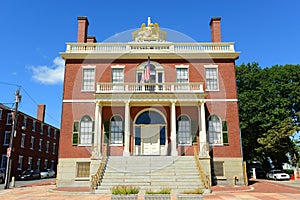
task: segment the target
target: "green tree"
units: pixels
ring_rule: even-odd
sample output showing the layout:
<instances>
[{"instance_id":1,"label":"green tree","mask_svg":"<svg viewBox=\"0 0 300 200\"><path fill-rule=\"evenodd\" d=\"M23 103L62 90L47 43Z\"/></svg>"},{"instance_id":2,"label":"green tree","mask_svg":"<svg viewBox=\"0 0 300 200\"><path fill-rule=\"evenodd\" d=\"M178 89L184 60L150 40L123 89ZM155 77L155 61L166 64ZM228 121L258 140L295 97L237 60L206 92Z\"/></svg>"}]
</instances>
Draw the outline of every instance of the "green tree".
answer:
<instances>
[{"instance_id":1,"label":"green tree","mask_svg":"<svg viewBox=\"0 0 300 200\"><path fill-rule=\"evenodd\" d=\"M291 65L279 66L277 65L270 68L266 68L262 69L256 62L251 64L247 63L236 67L237 85L239 104L239 108L240 120L243 144L244 160L259 160L266 163L268 157L274 159L273 155L269 149L265 147L265 143L260 143L257 141L264 141L263 138L267 137L267 133L276 126L282 126L287 118L291 118L296 125L299 124L299 117L296 113L300 111L300 65ZM286 156L287 151L281 151L279 156L277 152L276 157L281 156L283 161ZM286 134L287 140L290 139Z\"/></svg>"}]
</instances>

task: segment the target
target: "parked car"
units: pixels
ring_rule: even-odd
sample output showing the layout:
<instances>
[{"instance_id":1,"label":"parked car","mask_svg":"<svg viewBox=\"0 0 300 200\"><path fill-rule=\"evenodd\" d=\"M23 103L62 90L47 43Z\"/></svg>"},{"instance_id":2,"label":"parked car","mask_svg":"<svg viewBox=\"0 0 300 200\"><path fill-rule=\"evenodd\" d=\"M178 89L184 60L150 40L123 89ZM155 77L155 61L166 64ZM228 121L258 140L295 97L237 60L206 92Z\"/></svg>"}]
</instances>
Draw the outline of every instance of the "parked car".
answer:
<instances>
[{"instance_id":1,"label":"parked car","mask_svg":"<svg viewBox=\"0 0 300 200\"><path fill-rule=\"evenodd\" d=\"M275 169L270 171L269 171L266 176L268 178L266 179L282 180L289 180L290 178L289 174L283 172L282 170Z\"/></svg>"},{"instance_id":2,"label":"parked car","mask_svg":"<svg viewBox=\"0 0 300 200\"><path fill-rule=\"evenodd\" d=\"M27 170L23 171L21 175L19 176L19 180L26 180L39 179L41 178L40 171L41 170L35 169L33 170Z\"/></svg>"},{"instance_id":3,"label":"parked car","mask_svg":"<svg viewBox=\"0 0 300 200\"><path fill-rule=\"evenodd\" d=\"M0 183L4 183L5 177L5 171L1 169L0 170Z\"/></svg>"},{"instance_id":4,"label":"parked car","mask_svg":"<svg viewBox=\"0 0 300 200\"><path fill-rule=\"evenodd\" d=\"M55 171L51 169L45 169L41 171L40 174L41 178L44 178L55 177Z\"/></svg>"}]
</instances>

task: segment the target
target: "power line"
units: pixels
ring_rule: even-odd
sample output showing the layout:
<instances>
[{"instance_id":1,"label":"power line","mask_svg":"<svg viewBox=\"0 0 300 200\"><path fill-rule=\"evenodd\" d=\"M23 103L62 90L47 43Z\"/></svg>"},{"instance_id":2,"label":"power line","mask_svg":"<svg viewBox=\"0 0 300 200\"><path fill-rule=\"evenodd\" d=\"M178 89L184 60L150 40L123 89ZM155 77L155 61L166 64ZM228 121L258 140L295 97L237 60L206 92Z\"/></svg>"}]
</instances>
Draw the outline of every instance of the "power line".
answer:
<instances>
[{"instance_id":1,"label":"power line","mask_svg":"<svg viewBox=\"0 0 300 200\"><path fill-rule=\"evenodd\" d=\"M11 83L4 82L0 82L0 84L8 85L13 86L19 87L17 88L20 90L22 88L24 92L33 103L37 106L40 104L38 103L37 102L27 91L23 86ZM57 123L60 123L60 121L59 121L54 117L51 115L46 111L45 112L45 113L47 116L48 117L52 120ZM14 105L14 103L6 103L8 104L12 104L12 108Z\"/></svg>"}]
</instances>

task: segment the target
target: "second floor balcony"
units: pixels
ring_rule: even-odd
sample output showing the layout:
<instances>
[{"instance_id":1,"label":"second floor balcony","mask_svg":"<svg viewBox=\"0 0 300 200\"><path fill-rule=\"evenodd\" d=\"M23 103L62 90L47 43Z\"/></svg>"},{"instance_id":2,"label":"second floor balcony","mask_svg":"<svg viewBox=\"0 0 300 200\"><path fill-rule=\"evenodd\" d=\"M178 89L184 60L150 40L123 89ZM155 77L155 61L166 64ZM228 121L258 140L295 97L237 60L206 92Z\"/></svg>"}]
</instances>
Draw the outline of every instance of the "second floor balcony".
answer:
<instances>
[{"instance_id":1,"label":"second floor balcony","mask_svg":"<svg viewBox=\"0 0 300 200\"><path fill-rule=\"evenodd\" d=\"M96 93L100 94L103 93L156 93L197 93L199 94L204 93L203 82L180 83L110 83L104 82L106 83L97 83L97 88Z\"/></svg>"}]
</instances>

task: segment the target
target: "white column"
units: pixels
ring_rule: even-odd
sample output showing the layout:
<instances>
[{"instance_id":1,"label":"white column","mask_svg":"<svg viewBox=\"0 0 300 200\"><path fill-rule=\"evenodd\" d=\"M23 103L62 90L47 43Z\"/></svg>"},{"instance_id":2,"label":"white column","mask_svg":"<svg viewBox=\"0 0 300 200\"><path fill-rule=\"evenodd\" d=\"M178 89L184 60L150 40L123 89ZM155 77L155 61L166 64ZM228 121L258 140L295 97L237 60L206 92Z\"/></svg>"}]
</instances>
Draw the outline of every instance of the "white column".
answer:
<instances>
[{"instance_id":1,"label":"white column","mask_svg":"<svg viewBox=\"0 0 300 200\"><path fill-rule=\"evenodd\" d=\"M209 154L209 149L207 140L206 129L205 109L205 102L201 101L203 102L200 102L200 128L201 128L199 132L200 146L200 153L199 151L200 156L208 156Z\"/></svg>"},{"instance_id":2,"label":"white column","mask_svg":"<svg viewBox=\"0 0 300 200\"><path fill-rule=\"evenodd\" d=\"M101 137L102 139L101 135L102 131L101 132L102 116L102 108L100 102L97 101L96 103L95 110L95 115L94 132L94 138L93 149L92 156L93 158L97 158L97 157L101 156L101 148L102 144Z\"/></svg>"},{"instance_id":3,"label":"white column","mask_svg":"<svg viewBox=\"0 0 300 200\"><path fill-rule=\"evenodd\" d=\"M177 142L176 137L176 110L175 103L177 102L173 101L171 103L171 156L178 156L177 147L176 140Z\"/></svg>"},{"instance_id":4,"label":"white column","mask_svg":"<svg viewBox=\"0 0 300 200\"><path fill-rule=\"evenodd\" d=\"M124 147L123 156L129 156L130 154L129 150L130 142L130 112L129 101L126 101L125 104L125 115L124 134L125 139L124 142Z\"/></svg>"}]
</instances>

